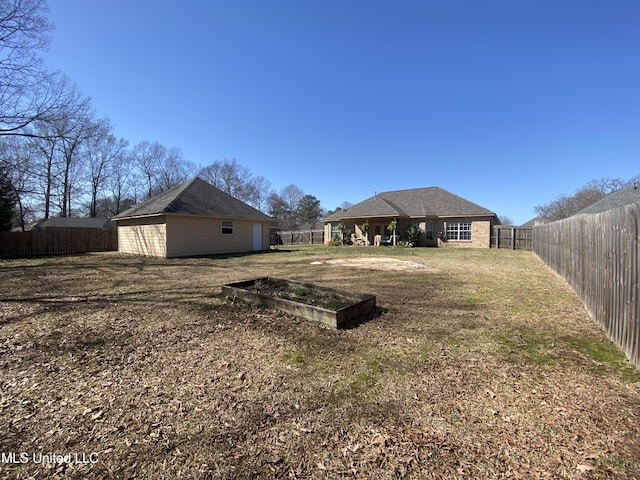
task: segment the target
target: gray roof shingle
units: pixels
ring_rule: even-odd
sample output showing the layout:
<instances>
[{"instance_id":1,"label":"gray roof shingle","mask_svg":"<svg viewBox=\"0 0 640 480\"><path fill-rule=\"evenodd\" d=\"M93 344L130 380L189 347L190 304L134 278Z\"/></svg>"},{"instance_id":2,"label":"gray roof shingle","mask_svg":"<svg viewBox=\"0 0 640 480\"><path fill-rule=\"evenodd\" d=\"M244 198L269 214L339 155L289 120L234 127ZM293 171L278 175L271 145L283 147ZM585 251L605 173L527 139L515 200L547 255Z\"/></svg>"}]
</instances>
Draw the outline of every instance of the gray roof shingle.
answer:
<instances>
[{"instance_id":1,"label":"gray roof shingle","mask_svg":"<svg viewBox=\"0 0 640 480\"><path fill-rule=\"evenodd\" d=\"M93 217L91 218L67 217L51 217L51 218L37 222L37 224L33 227L38 230L51 229L49 228L62 229L109 229L110 219Z\"/></svg>"},{"instance_id":2,"label":"gray roof shingle","mask_svg":"<svg viewBox=\"0 0 640 480\"><path fill-rule=\"evenodd\" d=\"M532 228L537 225L541 225L547 223L551 222L550 221L542 217L535 217L519 226L522 228Z\"/></svg>"},{"instance_id":3,"label":"gray roof shingle","mask_svg":"<svg viewBox=\"0 0 640 480\"><path fill-rule=\"evenodd\" d=\"M115 220L127 218L165 214L176 214L200 216L270 221L272 218L256 209L226 193L201 179L196 177L154 197L145 202L115 216Z\"/></svg>"},{"instance_id":4,"label":"gray roof shingle","mask_svg":"<svg viewBox=\"0 0 640 480\"><path fill-rule=\"evenodd\" d=\"M627 187L610 194L598 201L576 213L576 215L585 214L599 213L633 203L640 202L640 188Z\"/></svg>"},{"instance_id":5,"label":"gray roof shingle","mask_svg":"<svg viewBox=\"0 0 640 480\"><path fill-rule=\"evenodd\" d=\"M452 217L475 216L495 216L494 212L438 187L422 188L384 192L379 193L372 197L352 206L347 209L341 210L325 218L325 221L337 221L350 218L383 217Z\"/></svg>"}]
</instances>

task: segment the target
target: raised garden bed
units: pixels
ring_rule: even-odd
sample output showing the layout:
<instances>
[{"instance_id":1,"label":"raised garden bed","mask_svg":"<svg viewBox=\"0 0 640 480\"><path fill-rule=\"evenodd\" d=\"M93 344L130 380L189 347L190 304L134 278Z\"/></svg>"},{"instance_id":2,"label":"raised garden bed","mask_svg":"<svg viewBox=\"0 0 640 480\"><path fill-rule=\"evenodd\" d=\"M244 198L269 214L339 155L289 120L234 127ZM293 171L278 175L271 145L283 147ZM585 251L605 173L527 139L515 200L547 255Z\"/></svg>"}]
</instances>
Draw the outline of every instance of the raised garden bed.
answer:
<instances>
[{"instance_id":1,"label":"raised garden bed","mask_svg":"<svg viewBox=\"0 0 640 480\"><path fill-rule=\"evenodd\" d=\"M249 280L227 284L222 287L222 293L229 297L238 298L250 303L278 309L307 319L321 322L334 328L339 328L354 320L367 316L375 310L376 299L374 295L360 293L302 282L271 277L263 277Z\"/></svg>"}]
</instances>

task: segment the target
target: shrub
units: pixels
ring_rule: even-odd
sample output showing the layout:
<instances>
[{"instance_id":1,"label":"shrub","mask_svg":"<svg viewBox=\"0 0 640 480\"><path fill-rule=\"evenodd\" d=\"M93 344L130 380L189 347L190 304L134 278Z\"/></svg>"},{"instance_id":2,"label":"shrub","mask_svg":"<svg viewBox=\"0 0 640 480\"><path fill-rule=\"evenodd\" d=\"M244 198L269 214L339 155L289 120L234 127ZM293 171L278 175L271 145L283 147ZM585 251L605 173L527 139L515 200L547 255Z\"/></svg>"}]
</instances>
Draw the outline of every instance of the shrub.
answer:
<instances>
[{"instance_id":1,"label":"shrub","mask_svg":"<svg viewBox=\"0 0 640 480\"><path fill-rule=\"evenodd\" d=\"M409 241L405 240L398 241L396 246L401 247L408 247L406 248L414 247L415 245L415 244Z\"/></svg>"},{"instance_id":2,"label":"shrub","mask_svg":"<svg viewBox=\"0 0 640 480\"><path fill-rule=\"evenodd\" d=\"M418 244L420 235L422 234L422 229L417 225L411 225L406 229L407 242L412 244L411 246Z\"/></svg>"},{"instance_id":3,"label":"shrub","mask_svg":"<svg viewBox=\"0 0 640 480\"><path fill-rule=\"evenodd\" d=\"M341 237L337 235L333 237L329 243L330 246L341 246L343 245L343 241Z\"/></svg>"}]
</instances>

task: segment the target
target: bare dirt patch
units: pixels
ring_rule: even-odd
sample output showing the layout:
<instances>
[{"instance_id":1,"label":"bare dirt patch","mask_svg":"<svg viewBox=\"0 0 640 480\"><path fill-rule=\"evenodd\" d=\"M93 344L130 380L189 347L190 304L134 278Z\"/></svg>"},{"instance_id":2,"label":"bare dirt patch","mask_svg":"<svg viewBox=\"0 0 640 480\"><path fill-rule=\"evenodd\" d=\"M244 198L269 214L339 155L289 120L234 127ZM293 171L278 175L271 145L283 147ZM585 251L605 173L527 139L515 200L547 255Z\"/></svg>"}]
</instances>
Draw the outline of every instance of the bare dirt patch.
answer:
<instances>
[{"instance_id":1,"label":"bare dirt patch","mask_svg":"<svg viewBox=\"0 0 640 480\"><path fill-rule=\"evenodd\" d=\"M348 267L388 271L408 271L429 269L431 267L425 263L388 257L356 257L346 258L320 258L313 261L312 264L324 264L344 266Z\"/></svg>"},{"instance_id":2,"label":"bare dirt patch","mask_svg":"<svg viewBox=\"0 0 640 480\"><path fill-rule=\"evenodd\" d=\"M509 478L640 479L640 375L608 341L564 283L530 253L505 251L470 252L418 249L397 253L397 259L437 266L437 271L415 269L393 277L368 270L308 264L315 258L348 256L353 250L309 248L269 254L206 259L154 260L105 255L0 262L0 453L28 453L27 463L0 463L1 478L322 478ZM264 275L301 280L356 291L365 283L385 312L354 329L335 330L273 310L232 301L218 295L222 284ZM32 454L85 454L97 463L34 462Z\"/></svg>"}]
</instances>

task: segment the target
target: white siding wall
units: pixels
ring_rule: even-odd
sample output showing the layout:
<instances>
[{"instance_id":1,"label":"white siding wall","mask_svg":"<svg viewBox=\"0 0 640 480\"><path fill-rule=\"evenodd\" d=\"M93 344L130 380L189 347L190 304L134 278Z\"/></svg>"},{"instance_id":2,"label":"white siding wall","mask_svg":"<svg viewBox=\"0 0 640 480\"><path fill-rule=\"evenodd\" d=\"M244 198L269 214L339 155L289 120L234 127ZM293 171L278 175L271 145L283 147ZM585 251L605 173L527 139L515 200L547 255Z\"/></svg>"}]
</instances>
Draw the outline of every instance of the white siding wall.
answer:
<instances>
[{"instance_id":1,"label":"white siding wall","mask_svg":"<svg viewBox=\"0 0 640 480\"><path fill-rule=\"evenodd\" d=\"M154 217L156 218L130 219L118 221L118 251L122 253L160 257L166 257L166 225L164 222L164 217Z\"/></svg>"},{"instance_id":2,"label":"white siding wall","mask_svg":"<svg viewBox=\"0 0 640 480\"><path fill-rule=\"evenodd\" d=\"M189 216L169 215L167 219L167 257L173 257L214 254L249 252L253 250L253 225L254 221L248 220L233 220L233 234L221 234L221 219ZM263 247L268 249L269 241L269 222L263 222Z\"/></svg>"}]
</instances>

